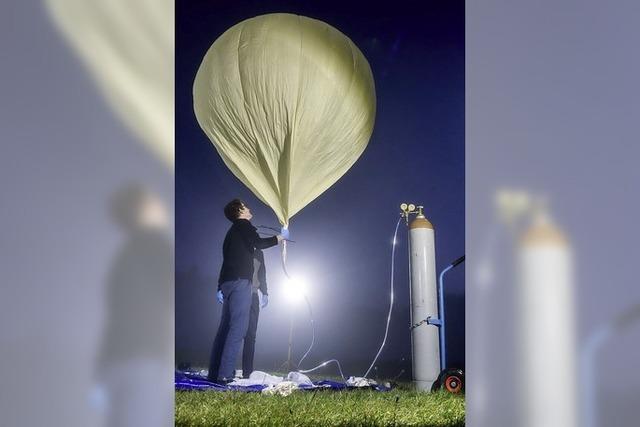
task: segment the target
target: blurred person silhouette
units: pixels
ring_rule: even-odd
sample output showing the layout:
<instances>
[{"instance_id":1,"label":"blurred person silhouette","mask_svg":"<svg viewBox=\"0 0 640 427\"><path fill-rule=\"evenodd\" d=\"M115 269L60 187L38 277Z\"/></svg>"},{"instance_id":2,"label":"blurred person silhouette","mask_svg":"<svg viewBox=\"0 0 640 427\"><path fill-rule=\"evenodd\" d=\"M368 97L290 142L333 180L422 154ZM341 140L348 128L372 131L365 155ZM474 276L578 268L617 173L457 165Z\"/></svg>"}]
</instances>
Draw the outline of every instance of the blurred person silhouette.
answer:
<instances>
[{"instance_id":1,"label":"blurred person silhouette","mask_svg":"<svg viewBox=\"0 0 640 427\"><path fill-rule=\"evenodd\" d=\"M263 251L257 248L254 253L254 269L252 281L252 296L249 317L249 326L244 341L242 360L242 370L244 378L248 378L253 371L255 350L256 335L260 310L265 308L268 304L268 292L266 278L266 270Z\"/></svg>"},{"instance_id":2,"label":"blurred person silhouette","mask_svg":"<svg viewBox=\"0 0 640 427\"><path fill-rule=\"evenodd\" d=\"M171 373L167 374L167 367L173 364L174 320L174 248L169 232L169 212L159 197L139 184L131 184L122 188L113 195L110 202L110 209L113 220L125 234L125 240L114 258L108 277L106 325L98 361L98 379L102 387L108 426L156 426L165 425L172 420L173 400L173 386Z\"/></svg>"},{"instance_id":3,"label":"blurred person silhouette","mask_svg":"<svg viewBox=\"0 0 640 427\"><path fill-rule=\"evenodd\" d=\"M285 228L282 234L266 238L260 238L255 228L251 223L252 215L250 210L240 199L234 199L225 206L224 211L225 216L232 224L225 237L223 245L223 261L218 282L217 301L223 304L221 320L212 348L208 376L208 380L221 384L226 384L233 381L235 370L235 361L241 345L247 334L250 321L253 289L252 282L254 275L254 263L255 251L268 248L276 245L289 235Z\"/></svg>"}]
</instances>

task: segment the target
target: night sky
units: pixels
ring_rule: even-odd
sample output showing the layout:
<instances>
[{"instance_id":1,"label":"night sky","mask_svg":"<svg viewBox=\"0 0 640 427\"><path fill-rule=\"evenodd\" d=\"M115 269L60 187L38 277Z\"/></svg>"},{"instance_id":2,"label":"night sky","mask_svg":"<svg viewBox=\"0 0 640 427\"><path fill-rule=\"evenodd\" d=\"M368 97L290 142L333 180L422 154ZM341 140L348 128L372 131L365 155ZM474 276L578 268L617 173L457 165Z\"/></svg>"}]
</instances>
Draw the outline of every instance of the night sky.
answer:
<instances>
[{"instance_id":1,"label":"night sky","mask_svg":"<svg viewBox=\"0 0 640 427\"><path fill-rule=\"evenodd\" d=\"M221 210L229 200L239 196L252 208L254 225L279 225L271 209L263 204L229 171L197 123L193 110L191 91L195 74L207 49L225 30L245 19L266 13L287 12L322 20L344 33L358 46L371 65L377 92L377 114L373 135L363 155L338 182L291 219L290 230L295 244L290 244L288 270L307 278L317 331L315 347L304 364L304 369L330 358L339 358L347 375L362 375L372 360L383 337L389 300L391 240L401 201L424 205L426 215L436 228L436 259L438 272L464 253L465 232L464 117L464 1L386 2L386 6L351 2L220 1L176 1L176 363L205 367L221 310L214 300L222 258L221 245L229 225ZM309 316L304 306L295 307L286 302L281 290L283 276L278 247L265 251L271 302L261 314L256 353L256 370L274 370L286 359L289 318L295 319L294 356L297 361L310 343ZM409 289L406 227L401 225L396 260L396 298L389 339L379 361L376 375L410 377ZM462 266L448 274L447 291L449 366L464 367L464 270ZM321 372L336 374L330 366Z\"/></svg>"}]
</instances>

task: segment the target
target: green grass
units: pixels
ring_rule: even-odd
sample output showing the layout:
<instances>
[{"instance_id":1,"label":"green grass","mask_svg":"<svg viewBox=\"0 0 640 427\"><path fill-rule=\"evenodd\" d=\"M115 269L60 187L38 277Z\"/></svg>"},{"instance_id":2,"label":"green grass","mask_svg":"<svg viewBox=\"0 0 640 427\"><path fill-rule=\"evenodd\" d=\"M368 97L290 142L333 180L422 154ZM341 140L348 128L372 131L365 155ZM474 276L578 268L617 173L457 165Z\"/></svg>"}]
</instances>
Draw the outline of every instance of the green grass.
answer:
<instances>
[{"instance_id":1,"label":"green grass","mask_svg":"<svg viewBox=\"0 0 640 427\"><path fill-rule=\"evenodd\" d=\"M176 392L175 426L464 426L465 410L464 396L448 394L444 392L426 393L402 389L397 389L389 392L377 392L370 390L342 391L298 391L287 397L277 396L267 396L256 393L200 391Z\"/></svg>"}]
</instances>

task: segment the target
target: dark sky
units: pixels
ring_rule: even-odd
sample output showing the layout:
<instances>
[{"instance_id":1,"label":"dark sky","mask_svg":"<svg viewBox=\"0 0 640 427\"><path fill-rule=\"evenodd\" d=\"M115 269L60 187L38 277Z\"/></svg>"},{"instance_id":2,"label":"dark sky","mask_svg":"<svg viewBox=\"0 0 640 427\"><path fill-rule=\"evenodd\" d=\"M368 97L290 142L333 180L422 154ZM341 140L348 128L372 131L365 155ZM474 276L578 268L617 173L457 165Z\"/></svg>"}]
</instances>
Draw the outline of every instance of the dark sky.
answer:
<instances>
[{"instance_id":1,"label":"dark sky","mask_svg":"<svg viewBox=\"0 0 640 427\"><path fill-rule=\"evenodd\" d=\"M229 224L222 214L223 205L239 196L254 210L253 224L278 225L275 215L232 175L194 119L191 90L195 74L205 52L221 33L242 20L266 13L287 12L322 20L346 34L360 49L371 65L377 91L377 114L373 135L365 152L344 177L290 220L293 243L289 250L289 271L307 278L317 329L316 343L308 363L338 357L348 375L362 375L375 354L384 333L389 297L391 240L401 201L420 203L436 230L436 259L438 271L464 253L465 230L464 121L464 2L447 0L407 3L396 1L377 6L372 3L338 2L235 1L225 2L184 0L176 4L176 361L201 364L206 360L219 318L219 308L214 300L221 259L221 245ZM270 306L261 313L256 354L256 369L270 370L286 359L289 315L295 320L294 354L298 359L310 342L308 316L303 307L291 308L280 292L283 276L277 248L265 252L271 299ZM380 375L391 376L410 369L409 293L406 226L401 226L396 261L396 298L390 338L380 359ZM464 366L464 268L449 273L447 285L449 365Z\"/></svg>"}]
</instances>

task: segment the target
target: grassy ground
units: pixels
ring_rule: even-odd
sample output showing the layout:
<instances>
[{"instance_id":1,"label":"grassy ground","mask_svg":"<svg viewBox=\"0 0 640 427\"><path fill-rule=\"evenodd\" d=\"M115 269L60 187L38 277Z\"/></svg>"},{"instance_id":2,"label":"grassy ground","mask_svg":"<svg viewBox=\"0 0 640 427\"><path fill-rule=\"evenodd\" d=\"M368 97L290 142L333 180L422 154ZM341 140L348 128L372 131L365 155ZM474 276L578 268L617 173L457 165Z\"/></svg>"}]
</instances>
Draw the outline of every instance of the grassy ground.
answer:
<instances>
[{"instance_id":1,"label":"grassy ground","mask_svg":"<svg viewBox=\"0 0 640 427\"><path fill-rule=\"evenodd\" d=\"M377 392L369 390L343 391L298 391L287 397L277 396L264 396L258 393L197 391L189 392L176 392L175 426L464 426L465 411L464 396L456 396L441 392L430 394L401 389L397 389L389 392Z\"/></svg>"}]
</instances>

